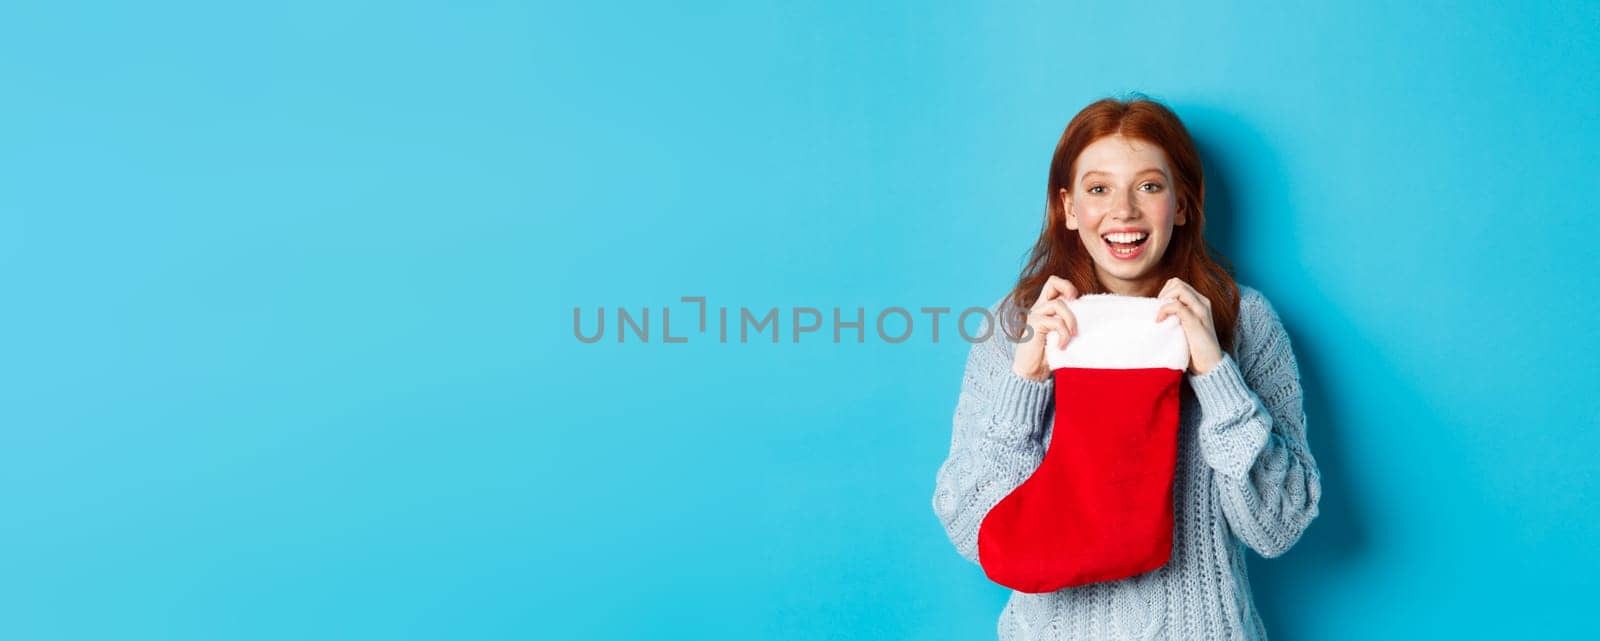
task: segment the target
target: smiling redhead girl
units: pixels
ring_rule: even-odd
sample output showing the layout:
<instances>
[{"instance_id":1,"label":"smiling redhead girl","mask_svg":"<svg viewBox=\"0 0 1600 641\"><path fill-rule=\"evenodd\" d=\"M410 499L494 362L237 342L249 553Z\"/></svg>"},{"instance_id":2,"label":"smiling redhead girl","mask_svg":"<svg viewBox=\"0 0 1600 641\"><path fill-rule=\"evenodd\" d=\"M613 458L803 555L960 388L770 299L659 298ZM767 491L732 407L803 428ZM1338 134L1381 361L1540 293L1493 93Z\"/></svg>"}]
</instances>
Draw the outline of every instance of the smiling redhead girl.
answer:
<instances>
[{"instance_id":1,"label":"smiling redhead girl","mask_svg":"<svg viewBox=\"0 0 1600 641\"><path fill-rule=\"evenodd\" d=\"M1162 104L1140 97L1127 100L1105 99L1090 104L1069 121L1050 164L1044 225L1014 289L991 308L1005 336L972 344L955 413L950 453L938 471L932 507L961 556L978 564L978 529L986 514L1037 470L1050 442L1055 413L1052 375L1045 355L1048 335L1055 334L1069 344L1078 327L1067 301L1093 293L1162 299L1153 323L1176 315L1187 340L1189 360L1183 381L1173 501L1172 555L1164 566L1137 575L1039 593L1012 591L996 627L1001 641L1045 639L1267 639L1253 599L1245 563L1246 547L1269 559L1287 552L1318 513L1321 474L1307 444L1298 366L1288 336L1274 308L1257 289L1237 284L1204 239L1204 175L1195 145L1179 118Z\"/></svg>"}]
</instances>

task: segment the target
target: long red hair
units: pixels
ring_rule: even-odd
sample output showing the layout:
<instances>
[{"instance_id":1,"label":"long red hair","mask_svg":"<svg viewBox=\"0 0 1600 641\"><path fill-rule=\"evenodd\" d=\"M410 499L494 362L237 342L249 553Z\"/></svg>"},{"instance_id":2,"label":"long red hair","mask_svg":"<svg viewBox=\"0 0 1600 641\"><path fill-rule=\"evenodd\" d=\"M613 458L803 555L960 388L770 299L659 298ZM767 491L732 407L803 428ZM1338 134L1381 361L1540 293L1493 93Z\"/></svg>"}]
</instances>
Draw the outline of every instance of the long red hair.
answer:
<instances>
[{"instance_id":1,"label":"long red hair","mask_svg":"<svg viewBox=\"0 0 1600 641\"><path fill-rule=\"evenodd\" d=\"M1056 147L1049 170L1044 225L1016 285L1008 297L1012 313L1004 314L1004 328L1012 340L1019 340L1025 328L1024 318L1050 276L1060 276L1071 282L1081 294L1110 293L1097 278L1092 258L1077 232L1066 228L1060 193L1063 188L1072 193L1076 159L1088 145L1102 137L1115 134L1145 140L1163 149L1171 165L1179 210L1185 214L1185 224L1174 227L1173 238L1156 269L1161 273L1160 283L1176 275L1211 301L1217 336L1224 351L1234 353L1234 329L1239 307L1239 290L1228 261L1208 244L1204 235L1204 175L1197 148L1180 119L1164 105L1139 95L1126 101L1107 97L1088 105L1068 123Z\"/></svg>"}]
</instances>

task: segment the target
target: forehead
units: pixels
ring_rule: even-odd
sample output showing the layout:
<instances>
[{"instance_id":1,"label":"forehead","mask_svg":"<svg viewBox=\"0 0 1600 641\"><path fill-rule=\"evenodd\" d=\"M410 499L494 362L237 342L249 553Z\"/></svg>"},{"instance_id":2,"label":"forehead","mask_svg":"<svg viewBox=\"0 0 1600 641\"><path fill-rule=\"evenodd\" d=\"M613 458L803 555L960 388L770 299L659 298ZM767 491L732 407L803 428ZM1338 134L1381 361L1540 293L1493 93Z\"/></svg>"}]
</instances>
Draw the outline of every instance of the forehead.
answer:
<instances>
[{"instance_id":1,"label":"forehead","mask_svg":"<svg viewBox=\"0 0 1600 641\"><path fill-rule=\"evenodd\" d=\"M1076 163L1076 173L1079 177L1093 170L1118 175L1131 175L1152 167L1165 174L1170 174L1166 153L1158 145L1142 139L1126 137L1119 134L1099 138L1086 147L1080 154Z\"/></svg>"}]
</instances>

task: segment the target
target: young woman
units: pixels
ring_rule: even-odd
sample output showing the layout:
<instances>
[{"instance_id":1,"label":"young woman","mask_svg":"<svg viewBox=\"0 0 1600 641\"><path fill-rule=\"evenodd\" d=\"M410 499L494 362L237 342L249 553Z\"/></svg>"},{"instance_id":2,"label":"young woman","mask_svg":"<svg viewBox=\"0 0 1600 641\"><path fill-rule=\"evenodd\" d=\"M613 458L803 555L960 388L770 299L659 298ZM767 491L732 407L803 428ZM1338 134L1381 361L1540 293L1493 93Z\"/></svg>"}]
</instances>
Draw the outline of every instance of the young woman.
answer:
<instances>
[{"instance_id":1,"label":"young woman","mask_svg":"<svg viewBox=\"0 0 1600 641\"><path fill-rule=\"evenodd\" d=\"M1245 546L1270 559L1288 550L1318 513L1321 490L1318 467L1307 445L1298 368L1289 339L1274 309L1258 290L1236 284L1204 240L1204 177L1196 148L1181 121L1167 107L1144 98L1095 101L1072 119L1058 142L1049 171L1046 216L1040 235L1014 289L990 309L1006 331L971 348L955 413L950 453L938 472L932 506L959 553L976 564L978 529L986 514L1037 469L1050 442L1054 412L1052 380L1044 356L1047 333L1057 333L1069 342L1077 327L1066 301L1093 292L1164 299L1157 319L1177 315L1191 351L1180 406L1179 447L1173 489L1173 554L1162 568L1130 577L1036 594L1013 591L998 620L1001 641L1045 639L1264 640L1265 630L1254 604L1246 571Z\"/></svg>"}]
</instances>

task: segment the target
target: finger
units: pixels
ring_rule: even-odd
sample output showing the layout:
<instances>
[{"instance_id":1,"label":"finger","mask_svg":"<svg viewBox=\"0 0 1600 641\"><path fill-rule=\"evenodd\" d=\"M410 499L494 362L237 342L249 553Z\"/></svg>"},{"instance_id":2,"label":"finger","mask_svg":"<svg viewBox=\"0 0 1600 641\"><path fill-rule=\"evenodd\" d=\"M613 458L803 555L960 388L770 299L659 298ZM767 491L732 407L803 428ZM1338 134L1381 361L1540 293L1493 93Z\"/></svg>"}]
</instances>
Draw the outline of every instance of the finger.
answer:
<instances>
[{"instance_id":1,"label":"finger","mask_svg":"<svg viewBox=\"0 0 1600 641\"><path fill-rule=\"evenodd\" d=\"M1078 336L1080 329L1075 315L1069 310L1061 316L1065 324L1068 326L1072 336Z\"/></svg>"},{"instance_id":2,"label":"finger","mask_svg":"<svg viewBox=\"0 0 1600 641\"><path fill-rule=\"evenodd\" d=\"M1178 316L1181 324L1187 325L1199 320L1197 315L1185 305L1180 302L1172 302L1164 305L1159 309L1156 317L1155 322L1160 322L1169 316Z\"/></svg>"},{"instance_id":3,"label":"finger","mask_svg":"<svg viewBox=\"0 0 1600 641\"><path fill-rule=\"evenodd\" d=\"M1028 334L1024 337L1024 342L1032 343L1044 341L1048 326L1048 320L1043 314L1029 314L1026 327Z\"/></svg>"},{"instance_id":4,"label":"finger","mask_svg":"<svg viewBox=\"0 0 1600 641\"><path fill-rule=\"evenodd\" d=\"M1173 278L1168 280L1157 297L1169 300L1176 300L1178 291L1183 287L1182 281L1176 278Z\"/></svg>"},{"instance_id":5,"label":"finger","mask_svg":"<svg viewBox=\"0 0 1600 641\"><path fill-rule=\"evenodd\" d=\"M1169 296L1174 300L1186 306L1186 307L1197 304L1192 292L1182 285L1175 285Z\"/></svg>"},{"instance_id":6,"label":"finger","mask_svg":"<svg viewBox=\"0 0 1600 641\"><path fill-rule=\"evenodd\" d=\"M1058 331L1055 326L1054 321L1050 319L1043 319L1038 325L1034 327L1034 342L1043 345L1048 345L1050 335Z\"/></svg>"},{"instance_id":7,"label":"finger","mask_svg":"<svg viewBox=\"0 0 1600 641\"><path fill-rule=\"evenodd\" d=\"M1203 303L1200 298L1198 293L1187 287L1179 288L1174 292L1177 298L1190 312L1203 321L1211 317L1211 310L1208 304Z\"/></svg>"},{"instance_id":8,"label":"finger","mask_svg":"<svg viewBox=\"0 0 1600 641\"><path fill-rule=\"evenodd\" d=\"M1064 340L1070 333L1059 317L1040 315L1037 327L1038 334L1047 339L1049 334L1056 334L1062 336Z\"/></svg>"},{"instance_id":9,"label":"finger","mask_svg":"<svg viewBox=\"0 0 1600 641\"><path fill-rule=\"evenodd\" d=\"M1162 291L1166 292L1169 288L1175 295L1180 294L1188 294L1187 302L1194 304L1203 309L1209 311L1211 307L1210 299L1202 294L1191 285L1179 278L1174 277L1168 280L1168 287Z\"/></svg>"},{"instance_id":10,"label":"finger","mask_svg":"<svg viewBox=\"0 0 1600 641\"><path fill-rule=\"evenodd\" d=\"M1041 308L1029 315L1029 323L1037 327L1047 327L1052 319L1059 311L1055 306L1048 301L1041 301Z\"/></svg>"},{"instance_id":11,"label":"finger","mask_svg":"<svg viewBox=\"0 0 1600 641\"><path fill-rule=\"evenodd\" d=\"M1159 297L1168 296L1175 296L1180 292L1186 292L1190 294L1198 301L1202 301L1208 308L1210 302L1208 298L1203 295L1190 284L1178 277L1174 277L1167 280Z\"/></svg>"},{"instance_id":12,"label":"finger","mask_svg":"<svg viewBox=\"0 0 1600 641\"><path fill-rule=\"evenodd\" d=\"M1029 317L1029 325L1035 333L1034 339L1040 342L1045 341L1048 333L1060 330L1059 320L1054 316L1056 311L1053 306L1049 306Z\"/></svg>"},{"instance_id":13,"label":"finger","mask_svg":"<svg viewBox=\"0 0 1600 641\"><path fill-rule=\"evenodd\" d=\"M1060 296L1069 300L1079 297L1079 292L1070 280L1057 276L1050 276L1049 281L1055 283L1056 289L1060 294Z\"/></svg>"},{"instance_id":14,"label":"finger","mask_svg":"<svg viewBox=\"0 0 1600 641\"><path fill-rule=\"evenodd\" d=\"M1186 295L1190 295L1194 294L1193 290L1186 285L1180 278L1169 278L1158 297L1159 298L1171 301L1184 301Z\"/></svg>"},{"instance_id":15,"label":"finger","mask_svg":"<svg viewBox=\"0 0 1600 641\"><path fill-rule=\"evenodd\" d=\"M1169 285L1156 297L1164 304L1175 303L1179 302L1177 295L1173 291L1173 285Z\"/></svg>"},{"instance_id":16,"label":"finger","mask_svg":"<svg viewBox=\"0 0 1600 641\"><path fill-rule=\"evenodd\" d=\"M1058 276L1050 276L1042 288L1040 296L1036 304L1036 308L1048 301L1060 298L1072 299L1077 297L1077 291L1069 281Z\"/></svg>"},{"instance_id":17,"label":"finger","mask_svg":"<svg viewBox=\"0 0 1600 641\"><path fill-rule=\"evenodd\" d=\"M1154 321L1158 323L1163 321L1170 316L1177 315L1177 308L1182 305L1173 301L1162 305L1159 309Z\"/></svg>"},{"instance_id":18,"label":"finger","mask_svg":"<svg viewBox=\"0 0 1600 641\"><path fill-rule=\"evenodd\" d=\"M1188 284L1179 277L1172 277L1166 281L1162 290L1164 294L1171 295L1175 295L1177 291L1187 288Z\"/></svg>"},{"instance_id":19,"label":"finger","mask_svg":"<svg viewBox=\"0 0 1600 641\"><path fill-rule=\"evenodd\" d=\"M1184 281L1177 277L1173 277L1166 280L1159 296L1160 297L1169 297L1174 289L1184 284Z\"/></svg>"},{"instance_id":20,"label":"finger","mask_svg":"<svg viewBox=\"0 0 1600 641\"><path fill-rule=\"evenodd\" d=\"M1070 335L1076 336L1078 327L1076 319L1070 308L1063 299L1055 299L1055 316L1063 320L1064 326L1068 327L1070 331Z\"/></svg>"},{"instance_id":21,"label":"finger","mask_svg":"<svg viewBox=\"0 0 1600 641\"><path fill-rule=\"evenodd\" d=\"M1203 323L1195 312L1185 305L1179 304L1174 306L1181 323L1187 327L1203 327Z\"/></svg>"},{"instance_id":22,"label":"finger","mask_svg":"<svg viewBox=\"0 0 1600 641\"><path fill-rule=\"evenodd\" d=\"M1197 306L1197 312L1202 309L1208 311L1211 307L1210 300L1193 287L1185 283L1181 289L1186 293L1189 301Z\"/></svg>"},{"instance_id":23,"label":"finger","mask_svg":"<svg viewBox=\"0 0 1600 641\"><path fill-rule=\"evenodd\" d=\"M1034 308L1038 309L1045 306L1060 294L1059 287L1054 276L1047 278L1045 283L1041 288L1039 296L1036 301Z\"/></svg>"}]
</instances>

